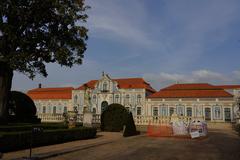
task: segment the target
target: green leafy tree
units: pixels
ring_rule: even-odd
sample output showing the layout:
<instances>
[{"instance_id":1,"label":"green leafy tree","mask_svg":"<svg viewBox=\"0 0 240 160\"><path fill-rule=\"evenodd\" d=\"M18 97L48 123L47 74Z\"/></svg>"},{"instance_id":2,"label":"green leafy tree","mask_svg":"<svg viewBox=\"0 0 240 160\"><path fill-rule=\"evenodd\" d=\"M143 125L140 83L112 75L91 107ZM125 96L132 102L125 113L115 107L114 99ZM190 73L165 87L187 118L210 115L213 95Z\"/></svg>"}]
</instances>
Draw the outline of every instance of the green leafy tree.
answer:
<instances>
[{"instance_id":1,"label":"green leafy tree","mask_svg":"<svg viewBox=\"0 0 240 160\"><path fill-rule=\"evenodd\" d=\"M63 66L71 67L75 64L81 64L84 53L86 49L87 29L84 25L88 17L85 11L90 7L85 4L84 0L0 0L0 121L6 120L8 94L11 88L12 83L13 71L17 71L23 73L32 79L33 79L37 73L46 77L48 75L45 67L46 63L57 63Z\"/></svg>"}]
</instances>

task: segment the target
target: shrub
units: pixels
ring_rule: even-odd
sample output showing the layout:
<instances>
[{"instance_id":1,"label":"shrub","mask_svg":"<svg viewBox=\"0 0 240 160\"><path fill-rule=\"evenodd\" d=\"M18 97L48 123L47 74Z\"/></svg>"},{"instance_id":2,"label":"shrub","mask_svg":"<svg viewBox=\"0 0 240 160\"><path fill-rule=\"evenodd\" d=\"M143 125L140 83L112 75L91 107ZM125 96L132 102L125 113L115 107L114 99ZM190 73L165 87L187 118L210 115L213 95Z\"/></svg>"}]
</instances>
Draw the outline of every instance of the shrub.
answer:
<instances>
[{"instance_id":1,"label":"shrub","mask_svg":"<svg viewBox=\"0 0 240 160\"><path fill-rule=\"evenodd\" d=\"M17 91L11 91L9 99L8 106L9 111L11 111L10 114L14 113L13 114L15 115L9 115L9 120L7 121L14 122L27 122L38 123L41 121L35 116L36 114L36 107L32 99L27 95L21 92Z\"/></svg>"},{"instance_id":2,"label":"shrub","mask_svg":"<svg viewBox=\"0 0 240 160\"><path fill-rule=\"evenodd\" d=\"M126 121L125 125L125 129L123 133L123 136L126 137L131 136L138 135L140 132L136 130L136 128L133 117L131 111L128 115L127 121Z\"/></svg>"},{"instance_id":3,"label":"shrub","mask_svg":"<svg viewBox=\"0 0 240 160\"><path fill-rule=\"evenodd\" d=\"M118 132L122 130L128 116L128 112L125 108L125 107L119 104L112 104L108 106L106 110L102 113L101 118L101 130L104 131Z\"/></svg>"},{"instance_id":4,"label":"shrub","mask_svg":"<svg viewBox=\"0 0 240 160\"><path fill-rule=\"evenodd\" d=\"M239 134L240 136L240 124L235 124L234 129L235 127L235 129Z\"/></svg>"},{"instance_id":5,"label":"shrub","mask_svg":"<svg viewBox=\"0 0 240 160\"><path fill-rule=\"evenodd\" d=\"M84 139L94 138L96 135L96 128L95 128L79 127L81 128L66 129L48 130L42 131L44 132L33 136L33 144L31 144L35 147L38 146L54 144L61 143L69 141ZM25 131L21 132L13 132L0 134L0 152L4 152L11 151L19 149L24 149L29 148L30 144L31 138L30 138L32 134L30 131Z\"/></svg>"},{"instance_id":6,"label":"shrub","mask_svg":"<svg viewBox=\"0 0 240 160\"><path fill-rule=\"evenodd\" d=\"M10 124L2 126L0 126L0 132L9 132L26 131L31 131L32 129L32 127L40 127L44 129L45 130L63 129L67 129L68 127L69 126L62 124L64 123L50 123L34 124L24 124L18 123L20 124ZM82 125L80 124L76 125L78 126Z\"/></svg>"}]
</instances>

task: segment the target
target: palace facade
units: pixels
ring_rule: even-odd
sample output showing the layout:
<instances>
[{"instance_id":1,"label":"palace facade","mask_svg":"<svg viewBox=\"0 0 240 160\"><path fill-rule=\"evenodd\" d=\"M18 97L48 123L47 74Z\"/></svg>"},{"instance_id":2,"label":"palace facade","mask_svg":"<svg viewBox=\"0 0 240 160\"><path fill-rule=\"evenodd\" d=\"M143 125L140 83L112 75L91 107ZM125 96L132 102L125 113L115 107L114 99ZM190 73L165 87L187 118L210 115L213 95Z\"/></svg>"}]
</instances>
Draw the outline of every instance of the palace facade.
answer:
<instances>
[{"instance_id":1,"label":"palace facade","mask_svg":"<svg viewBox=\"0 0 240 160\"><path fill-rule=\"evenodd\" d=\"M142 78L135 78L113 79L108 75L103 73L101 78L98 80L92 80L76 88L71 87L55 88L43 88L40 86L35 89L29 90L27 94L33 99L36 105L38 114L62 114L70 110L77 110L80 115L87 110L97 114L101 114L109 104L116 103L122 104L128 110L132 112L134 116L171 116L175 111L178 115L194 117L202 117L206 120L214 122L219 122L234 121L236 114L239 110L240 85L224 85L218 86L205 83L191 84L174 84L162 89L158 92L148 83ZM87 105L86 103L91 103Z\"/></svg>"}]
</instances>

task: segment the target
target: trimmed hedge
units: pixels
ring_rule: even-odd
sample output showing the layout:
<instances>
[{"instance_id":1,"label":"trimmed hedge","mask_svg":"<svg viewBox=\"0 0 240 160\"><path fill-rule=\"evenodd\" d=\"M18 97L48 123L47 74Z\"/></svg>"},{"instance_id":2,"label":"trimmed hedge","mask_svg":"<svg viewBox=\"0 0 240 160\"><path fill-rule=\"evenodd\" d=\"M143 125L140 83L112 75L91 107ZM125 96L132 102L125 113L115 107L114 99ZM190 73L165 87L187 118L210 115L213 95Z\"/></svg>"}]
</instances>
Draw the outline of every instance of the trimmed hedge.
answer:
<instances>
[{"instance_id":1,"label":"trimmed hedge","mask_svg":"<svg viewBox=\"0 0 240 160\"><path fill-rule=\"evenodd\" d=\"M119 104L112 104L107 107L107 109L102 113L101 118L101 130L103 131L118 132L123 130L124 128L123 136L125 137L132 136L140 134L140 132L136 131L136 128L133 117L131 112L129 113L124 106L123 106ZM122 127L125 126L125 128Z\"/></svg>"},{"instance_id":2,"label":"trimmed hedge","mask_svg":"<svg viewBox=\"0 0 240 160\"><path fill-rule=\"evenodd\" d=\"M0 127L0 132L10 132L27 131L31 131L32 129L32 127L40 127L44 129L45 130L62 129L67 129L68 127L68 126L62 123L49 123L35 124L31 125L33 124L23 124L19 123L21 124L12 124L1 126ZM77 126L82 126L82 124L78 124Z\"/></svg>"},{"instance_id":3,"label":"trimmed hedge","mask_svg":"<svg viewBox=\"0 0 240 160\"><path fill-rule=\"evenodd\" d=\"M33 101L27 94L17 91L11 91L10 99L15 102L13 107L16 107L12 109L14 110L12 111L15 111L16 116L22 118L31 117L36 115L36 107Z\"/></svg>"},{"instance_id":4,"label":"trimmed hedge","mask_svg":"<svg viewBox=\"0 0 240 160\"><path fill-rule=\"evenodd\" d=\"M39 146L54 144L60 143L77 140L93 138L96 137L96 132L97 134L96 128L95 128L79 127L81 128L66 129L46 130L36 135L33 135L33 142L32 146L36 147ZM29 148L31 140L31 137L32 133L28 131L24 131L20 132L14 132L4 133L0 134L0 152L6 152L16 150Z\"/></svg>"},{"instance_id":5,"label":"trimmed hedge","mask_svg":"<svg viewBox=\"0 0 240 160\"><path fill-rule=\"evenodd\" d=\"M101 118L101 130L103 131L118 132L123 130L123 127L128 117L128 113L129 114L125 107L119 104L112 104L108 106L106 110L102 113Z\"/></svg>"},{"instance_id":6,"label":"trimmed hedge","mask_svg":"<svg viewBox=\"0 0 240 160\"><path fill-rule=\"evenodd\" d=\"M125 129L123 133L124 138L125 137L132 136L140 134L140 132L136 130L136 128L133 117L131 111L128 115L127 121L126 121L125 125Z\"/></svg>"},{"instance_id":7,"label":"trimmed hedge","mask_svg":"<svg viewBox=\"0 0 240 160\"><path fill-rule=\"evenodd\" d=\"M239 134L240 136L240 124L236 124L235 123L234 128Z\"/></svg>"}]
</instances>

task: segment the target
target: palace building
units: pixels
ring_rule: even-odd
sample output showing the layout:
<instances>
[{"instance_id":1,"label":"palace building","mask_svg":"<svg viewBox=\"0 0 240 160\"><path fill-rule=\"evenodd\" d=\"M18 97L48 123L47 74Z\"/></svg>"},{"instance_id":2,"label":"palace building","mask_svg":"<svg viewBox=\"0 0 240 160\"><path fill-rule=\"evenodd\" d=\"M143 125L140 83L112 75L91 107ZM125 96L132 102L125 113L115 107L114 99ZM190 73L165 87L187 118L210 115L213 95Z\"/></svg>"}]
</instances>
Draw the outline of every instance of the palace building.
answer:
<instances>
[{"instance_id":1,"label":"palace building","mask_svg":"<svg viewBox=\"0 0 240 160\"><path fill-rule=\"evenodd\" d=\"M134 116L170 116L175 112L179 115L193 117L202 117L206 120L214 122L219 122L234 121L235 115L239 110L240 85L224 85L218 86L205 83L185 84L174 84L162 89L158 92L148 83L142 78L133 78L113 79L108 75L103 73L101 78L98 80L92 80L76 88L71 87L53 88L42 88L40 85L38 88L30 90L27 93L34 101L36 105L38 114L62 114L70 110L77 110L80 115L87 110L97 114L101 114L109 104L116 103L122 104L128 110L132 112ZM90 104L86 106L86 95L89 100Z\"/></svg>"}]
</instances>

